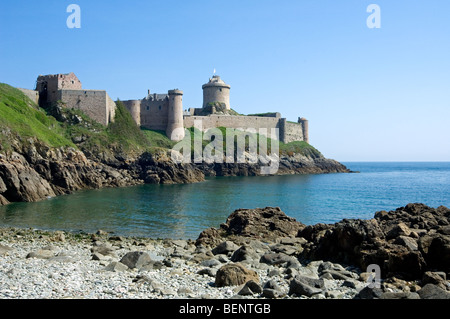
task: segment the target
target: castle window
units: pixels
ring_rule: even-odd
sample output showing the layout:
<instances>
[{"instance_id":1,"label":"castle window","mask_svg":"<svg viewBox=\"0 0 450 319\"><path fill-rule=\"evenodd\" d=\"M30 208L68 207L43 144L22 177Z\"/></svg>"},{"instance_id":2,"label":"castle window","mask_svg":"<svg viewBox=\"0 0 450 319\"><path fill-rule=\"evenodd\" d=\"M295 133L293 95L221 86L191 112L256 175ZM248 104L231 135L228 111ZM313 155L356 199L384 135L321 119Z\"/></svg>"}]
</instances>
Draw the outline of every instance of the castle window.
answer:
<instances>
[{"instance_id":1,"label":"castle window","mask_svg":"<svg viewBox=\"0 0 450 319\"><path fill-rule=\"evenodd\" d=\"M149 110L149 106L147 106L147 112Z\"/></svg>"},{"instance_id":2,"label":"castle window","mask_svg":"<svg viewBox=\"0 0 450 319\"><path fill-rule=\"evenodd\" d=\"M218 89L221 91L219 92L222 92L222 88Z\"/></svg>"},{"instance_id":3,"label":"castle window","mask_svg":"<svg viewBox=\"0 0 450 319\"><path fill-rule=\"evenodd\" d=\"M159 107L159 110L161 110L161 104Z\"/></svg>"}]
</instances>

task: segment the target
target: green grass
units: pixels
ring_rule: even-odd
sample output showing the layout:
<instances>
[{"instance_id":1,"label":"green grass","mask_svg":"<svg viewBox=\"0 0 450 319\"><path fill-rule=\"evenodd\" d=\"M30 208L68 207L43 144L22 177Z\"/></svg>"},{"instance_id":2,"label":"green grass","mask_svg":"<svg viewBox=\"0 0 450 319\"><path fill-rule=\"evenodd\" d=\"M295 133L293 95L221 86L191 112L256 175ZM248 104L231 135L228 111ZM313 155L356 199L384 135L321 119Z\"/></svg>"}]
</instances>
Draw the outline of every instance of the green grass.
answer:
<instances>
[{"instance_id":1,"label":"green grass","mask_svg":"<svg viewBox=\"0 0 450 319\"><path fill-rule=\"evenodd\" d=\"M0 129L8 129L16 134L23 140L31 137L35 137L46 144L52 147L57 147L74 146L70 139L64 136L64 127L52 117L46 115L45 111L40 108L19 90L7 84L0 83ZM10 149L8 137L1 133L0 137L1 143L3 149Z\"/></svg>"},{"instance_id":2,"label":"green grass","mask_svg":"<svg viewBox=\"0 0 450 319\"><path fill-rule=\"evenodd\" d=\"M283 154L291 156L295 154L301 154L307 156L309 156L315 158L322 157L322 154L315 148L306 142L304 141L295 141L288 143L284 143L280 142L280 153Z\"/></svg>"},{"instance_id":3,"label":"green grass","mask_svg":"<svg viewBox=\"0 0 450 319\"><path fill-rule=\"evenodd\" d=\"M154 130L150 130L145 128L141 128L141 130L144 135L150 142L151 146L169 149L173 147L176 143L176 142L170 140L166 135L165 131Z\"/></svg>"},{"instance_id":4,"label":"green grass","mask_svg":"<svg viewBox=\"0 0 450 319\"><path fill-rule=\"evenodd\" d=\"M40 108L19 90L7 84L0 83L0 130L10 131L20 137L22 142L26 142L27 138L34 137L50 147L74 147L95 155L105 152L113 152L136 153L151 152L159 148L170 148L174 144L161 132L140 129L136 124L129 113L120 101L116 102L116 113L114 122L106 126L92 120L80 110L62 108L62 113L67 120L63 122L57 121L53 116L49 115L54 110L54 106L46 110ZM11 148L7 134L0 134L1 149L7 150ZM82 138L82 142L73 143L78 138ZM75 117L82 121L74 121Z\"/></svg>"}]
</instances>

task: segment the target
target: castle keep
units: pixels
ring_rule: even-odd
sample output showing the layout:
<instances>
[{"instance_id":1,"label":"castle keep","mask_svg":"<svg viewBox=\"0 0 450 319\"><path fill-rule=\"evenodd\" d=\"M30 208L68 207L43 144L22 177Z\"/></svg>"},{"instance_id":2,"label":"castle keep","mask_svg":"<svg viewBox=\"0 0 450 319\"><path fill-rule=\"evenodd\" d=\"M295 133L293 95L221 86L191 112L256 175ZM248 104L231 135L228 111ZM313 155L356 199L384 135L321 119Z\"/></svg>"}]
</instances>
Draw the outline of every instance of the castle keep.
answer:
<instances>
[{"instance_id":1,"label":"castle keep","mask_svg":"<svg viewBox=\"0 0 450 319\"><path fill-rule=\"evenodd\" d=\"M114 121L116 104L109 96L105 90L84 90L80 81L73 72L66 74L41 75L37 78L35 90L30 90L20 89L42 107L44 107L61 101L66 108L78 109L84 112L87 116L100 123L106 125Z\"/></svg>"},{"instance_id":2,"label":"castle keep","mask_svg":"<svg viewBox=\"0 0 450 319\"><path fill-rule=\"evenodd\" d=\"M148 93L147 97L141 100L132 100L122 101L138 125L148 129L165 131L167 136L175 141L181 140L184 136L183 130L175 130L179 128L188 128L196 126L196 123L201 123L201 127L196 127L204 131L212 128L221 127L240 129L267 129L269 133L271 128L279 128L279 139L286 144L293 141L305 141L309 143L308 128L308 121L304 118L299 118L297 123L289 122L278 113L267 113L253 116L237 115L230 107L230 92L231 86L227 84L218 76L214 75L207 83L202 86L203 92L203 103L202 108L191 108L183 113L182 98L183 91L172 90L165 94Z\"/></svg>"},{"instance_id":3,"label":"castle keep","mask_svg":"<svg viewBox=\"0 0 450 319\"><path fill-rule=\"evenodd\" d=\"M279 112L250 115L238 115L230 106L230 92L231 86L225 83L218 75L214 75L207 83L202 86L203 92L203 103L201 108L191 108L187 111L183 111L183 91L176 89L170 90L165 94L149 93L143 99L122 101L137 125L143 128L154 130L164 131L169 138L174 141L180 141L185 137L184 128L190 128L202 124L197 128L205 131L212 128L222 127L238 129L266 129L270 133L271 129L275 128L279 129L279 140L285 143L295 141L305 141L309 143L308 128L308 121L304 118L298 118L298 122L288 122ZM40 75L36 82L36 90L21 89L24 93L41 106L45 107L54 103L61 103L65 108L79 109L94 120L102 124L107 125L114 120L116 106L114 102L104 90L84 90L80 81L73 72L66 74Z\"/></svg>"}]
</instances>

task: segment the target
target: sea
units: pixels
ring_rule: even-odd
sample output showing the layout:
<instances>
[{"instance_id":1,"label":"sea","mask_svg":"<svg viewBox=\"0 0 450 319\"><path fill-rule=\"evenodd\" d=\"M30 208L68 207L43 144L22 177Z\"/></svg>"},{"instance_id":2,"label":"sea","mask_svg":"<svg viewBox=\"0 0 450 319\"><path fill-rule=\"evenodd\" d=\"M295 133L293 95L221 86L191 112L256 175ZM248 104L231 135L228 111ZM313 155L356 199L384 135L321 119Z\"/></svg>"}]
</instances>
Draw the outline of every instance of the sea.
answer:
<instances>
[{"instance_id":1,"label":"sea","mask_svg":"<svg viewBox=\"0 0 450 319\"><path fill-rule=\"evenodd\" d=\"M0 227L13 227L93 233L100 229L119 236L183 239L196 239L202 230L211 227L219 227L235 209L246 208L280 207L286 214L307 225L319 223L336 223L343 219L371 219L377 211L385 210L389 211L413 203L423 203L432 207L445 206L450 207L450 162L343 162L348 168L359 173L346 173L244 177L211 177L202 183L169 185L143 185L130 187L80 191L73 194L60 196L34 203L14 203L0 207Z\"/></svg>"}]
</instances>

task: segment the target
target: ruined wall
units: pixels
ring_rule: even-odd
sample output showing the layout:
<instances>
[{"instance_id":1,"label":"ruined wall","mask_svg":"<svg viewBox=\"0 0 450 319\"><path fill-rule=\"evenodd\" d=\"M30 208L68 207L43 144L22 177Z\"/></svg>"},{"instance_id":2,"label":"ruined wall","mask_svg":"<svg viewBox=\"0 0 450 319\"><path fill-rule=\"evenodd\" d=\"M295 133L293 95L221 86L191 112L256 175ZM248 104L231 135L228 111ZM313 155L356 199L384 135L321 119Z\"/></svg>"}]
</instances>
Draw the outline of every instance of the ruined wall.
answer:
<instances>
[{"instance_id":1,"label":"ruined wall","mask_svg":"<svg viewBox=\"0 0 450 319\"><path fill-rule=\"evenodd\" d=\"M82 90L82 85L80 81L72 71L71 73L67 74L40 75L39 76L36 83L36 91L38 91L40 96L40 101L41 105L48 103L53 103L58 101L60 94L57 92L60 90Z\"/></svg>"},{"instance_id":2,"label":"ruined wall","mask_svg":"<svg viewBox=\"0 0 450 319\"><path fill-rule=\"evenodd\" d=\"M92 119L104 125L108 124L114 120L115 110L115 103L104 90L58 90L58 99L66 103L66 107L81 110Z\"/></svg>"},{"instance_id":3,"label":"ruined wall","mask_svg":"<svg viewBox=\"0 0 450 319\"><path fill-rule=\"evenodd\" d=\"M304 139L304 134L302 125L298 123L286 122L285 126L284 137L284 143L288 143L294 141L303 141Z\"/></svg>"},{"instance_id":4,"label":"ruined wall","mask_svg":"<svg viewBox=\"0 0 450 319\"><path fill-rule=\"evenodd\" d=\"M39 104L39 92L35 90L24 89L22 88L17 88L21 91L29 98L34 102L34 103Z\"/></svg>"}]
</instances>

